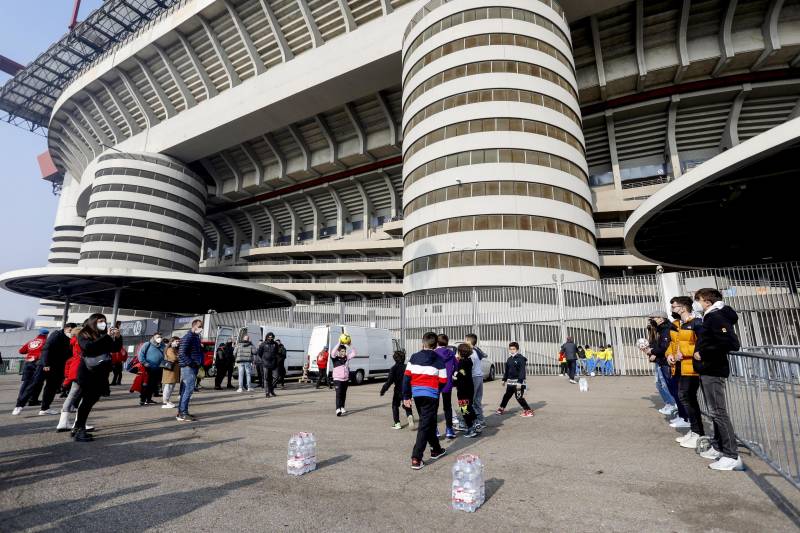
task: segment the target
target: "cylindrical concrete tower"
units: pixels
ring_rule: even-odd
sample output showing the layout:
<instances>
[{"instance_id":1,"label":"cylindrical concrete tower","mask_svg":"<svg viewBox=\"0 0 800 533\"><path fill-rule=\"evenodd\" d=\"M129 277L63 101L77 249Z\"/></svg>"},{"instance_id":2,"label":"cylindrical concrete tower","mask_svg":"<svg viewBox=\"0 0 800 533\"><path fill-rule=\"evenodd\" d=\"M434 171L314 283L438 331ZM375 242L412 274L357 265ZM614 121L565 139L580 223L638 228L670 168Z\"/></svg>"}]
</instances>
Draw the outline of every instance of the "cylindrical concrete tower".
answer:
<instances>
[{"instance_id":1,"label":"cylindrical concrete tower","mask_svg":"<svg viewBox=\"0 0 800 533\"><path fill-rule=\"evenodd\" d=\"M597 251L569 27L558 4L551 1L503 0L500 7L489 7L477 0L454 0L446 3L436 0L417 14L409 26L403 42L404 266L405 293L469 286L527 285L553 282L552 274L563 272L567 281L597 278L599 259Z\"/></svg>"},{"instance_id":2,"label":"cylindrical concrete tower","mask_svg":"<svg viewBox=\"0 0 800 533\"><path fill-rule=\"evenodd\" d=\"M77 214L77 203L81 185L69 173L65 173L58 205L52 240L53 240L48 257L48 263L64 266L78 264L83 233L85 222L84 218Z\"/></svg>"},{"instance_id":3,"label":"cylindrical concrete tower","mask_svg":"<svg viewBox=\"0 0 800 533\"><path fill-rule=\"evenodd\" d=\"M114 153L101 156L96 164L80 253L79 266L115 267L193 272L198 270L207 193L205 182L183 164L163 155Z\"/></svg>"}]
</instances>

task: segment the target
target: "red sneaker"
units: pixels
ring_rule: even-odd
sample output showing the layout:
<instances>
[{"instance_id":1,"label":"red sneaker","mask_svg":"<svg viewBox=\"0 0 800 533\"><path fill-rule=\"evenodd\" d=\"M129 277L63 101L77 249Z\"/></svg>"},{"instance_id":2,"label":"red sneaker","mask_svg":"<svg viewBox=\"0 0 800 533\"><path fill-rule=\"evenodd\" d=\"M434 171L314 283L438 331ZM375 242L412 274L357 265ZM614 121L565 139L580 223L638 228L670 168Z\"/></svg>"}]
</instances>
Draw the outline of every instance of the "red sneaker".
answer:
<instances>
[{"instance_id":1,"label":"red sneaker","mask_svg":"<svg viewBox=\"0 0 800 533\"><path fill-rule=\"evenodd\" d=\"M504 413L504 409L502 408L498 408L495 412L495 414L499 415L503 415Z\"/></svg>"},{"instance_id":2,"label":"red sneaker","mask_svg":"<svg viewBox=\"0 0 800 533\"><path fill-rule=\"evenodd\" d=\"M534 414L533 410L526 410L519 416L524 417L533 417L534 415Z\"/></svg>"}]
</instances>

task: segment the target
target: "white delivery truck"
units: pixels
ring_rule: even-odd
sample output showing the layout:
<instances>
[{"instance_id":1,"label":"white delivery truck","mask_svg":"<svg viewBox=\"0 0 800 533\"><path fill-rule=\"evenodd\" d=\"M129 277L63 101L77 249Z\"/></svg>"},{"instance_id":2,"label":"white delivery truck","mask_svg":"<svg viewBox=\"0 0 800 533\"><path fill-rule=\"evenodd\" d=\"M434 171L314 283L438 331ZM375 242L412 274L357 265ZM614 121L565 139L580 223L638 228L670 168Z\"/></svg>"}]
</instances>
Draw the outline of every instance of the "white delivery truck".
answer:
<instances>
[{"instance_id":1,"label":"white delivery truck","mask_svg":"<svg viewBox=\"0 0 800 533\"><path fill-rule=\"evenodd\" d=\"M361 384L367 379L378 376L385 377L394 363L392 355L397 346L389 330L385 329L343 325L326 325L315 327L311 334L307 352L310 356L309 373L319 373L316 361L317 356L326 346L331 353L338 346L340 336L345 332L353 339L351 346L356 350L356 356L349 363L351 381L356 384ZM333 363L329 357L328 368L322 371L330 371Z\"/></svg>"},{"instance_id":2,"label":"white delivery truck","mask_svg":"<svg viewBox=\"0 0 800 533\"><path fill-rule=\"evenodd\" d=\"M240 340L246 332L249 337L253 345L257 347L264 339L267 333L271 332L275 335L275 339L281 341L287 351L286 366L287 376L298 376L302 374L303 366L308 360L307 351L312 333L312 329L306 328L295 328L277 327L261 324L248 324L246 327L241 329L238 334L237 339Z\"/></svg>"}]
</instances>

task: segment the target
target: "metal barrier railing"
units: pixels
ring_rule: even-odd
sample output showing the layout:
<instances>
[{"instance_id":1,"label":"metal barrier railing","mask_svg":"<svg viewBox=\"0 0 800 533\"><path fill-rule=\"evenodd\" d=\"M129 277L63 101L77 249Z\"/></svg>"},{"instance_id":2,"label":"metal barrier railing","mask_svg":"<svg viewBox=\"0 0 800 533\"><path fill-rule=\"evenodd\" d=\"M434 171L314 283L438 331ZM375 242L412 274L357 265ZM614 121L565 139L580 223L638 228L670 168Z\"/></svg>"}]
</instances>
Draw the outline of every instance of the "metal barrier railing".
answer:
<instances>
[{"instance_id":1,"label":"metal barrier railing","mask_svg":"<svg viewBox=\"0 0 800 533\"><path fill-rule=\"evenodd\" d=\"M800 442L800 358L769 354L761 350L730 352L729 359L731 372L727 384L727 409L732 421L737 440L800 490L800 463L798 459L798 446ZM706 416L705 405L701 397L701 408Z\"/></svg>"}]
</instances>

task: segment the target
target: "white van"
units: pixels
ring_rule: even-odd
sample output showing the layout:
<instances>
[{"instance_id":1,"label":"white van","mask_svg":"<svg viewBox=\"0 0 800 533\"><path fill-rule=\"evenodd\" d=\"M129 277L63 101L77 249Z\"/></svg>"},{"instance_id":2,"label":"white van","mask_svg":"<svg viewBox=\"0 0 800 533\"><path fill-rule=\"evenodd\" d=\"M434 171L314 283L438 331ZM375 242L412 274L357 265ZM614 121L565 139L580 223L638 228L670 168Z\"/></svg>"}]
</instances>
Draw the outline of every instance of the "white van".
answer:
<instances>
[{"instance_id":1,"label":"white van","mask_svg":"<svg viewBox=\"0 0 800 533\"><path fill-rule=\"evenodd\" d=\"M249 337L253 345L257 347L264 339L267 333L271 332L275 335L275 339L281 341L287 351L286 366L287 376L302 375L303 365L308 362L307 351L312 334L312 330L307 328L296 328L276 327L260 324L248 324L246 328L241 328L236 339L241 340L245 332Z\"/></svg>"},{"instance_id":2,"label":"white van","mask_svg":"<svg viewBox=\"0 0 800 533\"><path fill-rule=\"evenodd\" d=\"M318 326L313 329L307 351L310 356L309 373L319 373L316 361L317 354L327 347L331 353L339 345L339 338L344 332L351 336L352 342L351 346L356 350L356 356L349 362L351 381L356 384L361 384L367 379L378 376L386 376L393 365L393 353L396 348L390 331L386 329L342 325ZM332 362L330 357L326 371L332 370Z\"/></svg>"}]
</instances>

